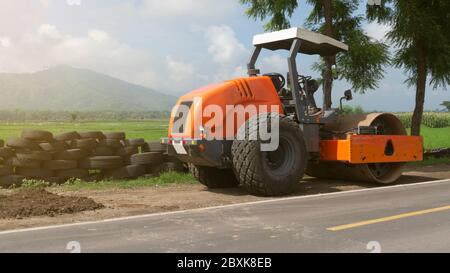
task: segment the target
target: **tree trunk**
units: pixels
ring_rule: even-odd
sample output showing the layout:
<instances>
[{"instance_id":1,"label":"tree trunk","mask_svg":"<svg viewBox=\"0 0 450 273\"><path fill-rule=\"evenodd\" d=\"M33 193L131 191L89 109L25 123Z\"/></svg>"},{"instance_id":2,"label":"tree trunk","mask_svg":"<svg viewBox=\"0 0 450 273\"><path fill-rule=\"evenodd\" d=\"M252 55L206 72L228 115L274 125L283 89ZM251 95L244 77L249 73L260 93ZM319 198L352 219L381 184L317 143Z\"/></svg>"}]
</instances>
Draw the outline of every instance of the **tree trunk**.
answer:
<instances>
[{"instance_id":1,"label":"tree trunk","mask_svg":"<svg viewBox=\"0 0 450 273\"><path fill-rule=\"evenodd\" d=\"M331 93L332 95L333 75L332 68L335 63L335 56L330 56L328 57L324 57L325 66L325 70L323 72L323 106L324 110L330 109L332 105L332 98ZM330 37L334 38L333 24L332 17L333 19L332 12L332 0L323 0L323 4L325 21L325 32L324 34Z\"/></svg>"},{"instance_id":2,"label":"tree trunk","mask_svg":"<svg viewBox=\"0 0 450 273\"><path fill-rule=\"evenodd\" d=\"M332 57L324 57L325 65L325 69L323 75L323 106L324 110L330 109L332 105L332 95L333 75L332 69L334 62L334 61Z\"/></svg>"},{"instance_id":3,"label":"tree trunk","mask_svg":"<svg viewBox=\"0 0 450 273\"><path fill-rule=\"evenodd\" d=\"M420 136L420 129L422 120L425 96L427 77L427 58L425 49L421 43L418 43L417 48L417 71L416 92L415 107L414 112L412 118L411 131L411 135L416 136Z\"/></svg>"}]
</instances>

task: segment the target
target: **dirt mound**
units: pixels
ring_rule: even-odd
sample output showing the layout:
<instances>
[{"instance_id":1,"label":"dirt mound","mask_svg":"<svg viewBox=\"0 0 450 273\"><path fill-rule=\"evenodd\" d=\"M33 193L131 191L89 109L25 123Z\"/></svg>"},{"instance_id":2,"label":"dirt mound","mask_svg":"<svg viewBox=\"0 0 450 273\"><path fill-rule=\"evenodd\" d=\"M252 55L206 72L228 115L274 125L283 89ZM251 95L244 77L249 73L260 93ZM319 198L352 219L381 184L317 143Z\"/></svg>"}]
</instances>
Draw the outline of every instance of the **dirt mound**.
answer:
<instances>
[{"instance_id":1,"label":"dirt mound","mask_svg":"<svg viewBox=\"0 0 450 273\"><path fill-rule=\"evenodd\" d=\"M18 192L8 196L0 195L0 219L13 218L19 219L21 218L35 216L50 216L52 217L59 214L71 214L83 211L94 210L104 208L102 204L97 203L90 198L82 197L78 197L62 196L48 192L44 189L23 189Z\"/></svg>"}]
</instances>

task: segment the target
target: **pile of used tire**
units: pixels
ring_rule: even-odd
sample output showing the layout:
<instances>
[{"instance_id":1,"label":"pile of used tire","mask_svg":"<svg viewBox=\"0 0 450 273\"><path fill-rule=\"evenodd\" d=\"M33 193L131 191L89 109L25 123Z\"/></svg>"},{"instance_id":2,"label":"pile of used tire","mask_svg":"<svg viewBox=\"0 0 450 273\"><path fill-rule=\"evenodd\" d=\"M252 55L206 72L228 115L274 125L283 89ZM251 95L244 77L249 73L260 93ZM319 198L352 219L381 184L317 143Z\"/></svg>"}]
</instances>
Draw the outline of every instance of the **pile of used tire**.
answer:
<instances>
[{"instance_id":1,"label":"pile of used tire","mask_svg":"<svg viewBox=\"0 0 450 273\"><path fill-rule=\"evenodd\" d=\"M39 130L23 130L21 138L10 139L5 143L0 139L0 187L20 186L24 179L42 180L51 183L60 184L72 179L81 179L87 181L91 181L123 179L132 179L147 175L156 176L165 171L185 171L183 164L174 158L164 155L165 149L159 142L147 142L143 139L127 139L125 133L121 132L67 132L54 135L50 132Z\"/></svg>"}]
</instances>

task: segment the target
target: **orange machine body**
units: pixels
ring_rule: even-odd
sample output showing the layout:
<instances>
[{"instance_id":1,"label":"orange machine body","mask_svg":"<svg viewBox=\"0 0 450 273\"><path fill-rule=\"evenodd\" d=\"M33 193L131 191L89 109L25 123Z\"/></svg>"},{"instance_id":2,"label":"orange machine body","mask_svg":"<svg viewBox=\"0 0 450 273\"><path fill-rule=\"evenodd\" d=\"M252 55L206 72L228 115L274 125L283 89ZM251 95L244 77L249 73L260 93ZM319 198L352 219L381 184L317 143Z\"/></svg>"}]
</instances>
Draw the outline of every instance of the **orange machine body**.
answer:
<instances>
[{"instance_id":1,"label":"orange machine body","mask_svg":"<svg viewBox=\"0 0 450 273\"><path fill-rule=\"evenodd\" d=\"M348 135L347 139L331 140L324 140L320 141L320 160L327 161L341 161L353 164L378 163L397 162L402 162L423 161L423 138L414 136L392 135Z\"/></svg>"},{"instance_id":2,"label":"orange machine body","mask_svg":"<svg viewBox=\"0 0 450 273\"><path fill-rule=\"evenodd\" d=\"M282 105L279 97L270 77L264 76L257 77L241 78L207 86L193 91L181 97L172 111L168 133L169 139L198 139L202 134L199 130L200 125L213 139L227 139L232 138L236 135L237 129L249 118L255 114L267 112L272 112L275 108L277 113L282 113ZM183 130L173 131L174 122L179 113L177 106L187 103L190 110L184 122L183 126ZM242 107L240 113L244 108L246 112L243 120L237 117L236 110L232 108L237 106ZM227 125L231 118L233 121L233 126ZM256 109L256 112L250 111Z\"/></svg>"}]
</instances>

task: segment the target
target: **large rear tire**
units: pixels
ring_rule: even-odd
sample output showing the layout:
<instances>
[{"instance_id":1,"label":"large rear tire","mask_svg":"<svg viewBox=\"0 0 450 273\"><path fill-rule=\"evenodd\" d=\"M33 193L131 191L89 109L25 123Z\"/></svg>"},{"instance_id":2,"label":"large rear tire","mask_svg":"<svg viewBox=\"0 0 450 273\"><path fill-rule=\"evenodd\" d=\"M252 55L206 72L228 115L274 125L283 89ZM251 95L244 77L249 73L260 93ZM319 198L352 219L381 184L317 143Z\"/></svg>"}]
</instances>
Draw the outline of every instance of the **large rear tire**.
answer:
<instances>
[{"instance_id":1,"label":"large rear tire","mask_svg":"<svg viewBox=\"0 0 450 273\"><path fill-rule=\"evenodd\" d=\"M232 147L233 167L237 177L240 182L249 193L262 196L276 196L290 194L303 176L307 165L307 156L306 146L303 134L297 123L286 117L279 117L279 144L277 150L271 152L261 151L261 140L253 140L247 136L257 135L262 121L255 121L260 117L255 117L246 122L245 140L236 139L233 143ZM272 116L278 114L271 114Z\"/></svg>"},{"instance_id":2,"label":"large rear tire","mask_svg":"<svg viewBox=\"0 0 450 273\"><path fill-rule=\"evenodd\" d=\"M235 175L231 169L220 169L211 167L199 166L189 163L189 170L194 177L202 184L212 189L217 188L223 188L238 187L239 183Z\"/></svg>"}]
</instances>

